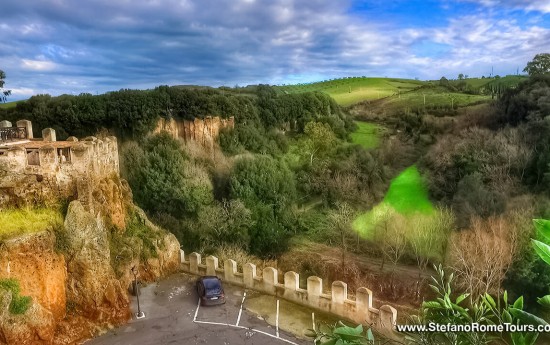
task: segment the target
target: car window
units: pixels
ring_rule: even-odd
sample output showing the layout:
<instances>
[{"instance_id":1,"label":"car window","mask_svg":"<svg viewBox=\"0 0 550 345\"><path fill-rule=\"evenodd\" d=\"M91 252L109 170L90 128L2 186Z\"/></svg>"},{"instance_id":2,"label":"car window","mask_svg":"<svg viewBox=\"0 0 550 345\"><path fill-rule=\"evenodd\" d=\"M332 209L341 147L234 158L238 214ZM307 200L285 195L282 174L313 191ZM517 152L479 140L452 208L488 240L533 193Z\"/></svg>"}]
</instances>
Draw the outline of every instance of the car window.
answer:
<instances>
[{"instance_id":1,"label":"car window","mask_svg":"<svg viewBox=\"0 0 550 345\"><path fill-rule=\"evenodd\" d=\"M221 282L217 279L207 279L203 281L203 282L206 294L207 295L212 295L221 293L222 289Z\"/></svg>"}]
</instances>

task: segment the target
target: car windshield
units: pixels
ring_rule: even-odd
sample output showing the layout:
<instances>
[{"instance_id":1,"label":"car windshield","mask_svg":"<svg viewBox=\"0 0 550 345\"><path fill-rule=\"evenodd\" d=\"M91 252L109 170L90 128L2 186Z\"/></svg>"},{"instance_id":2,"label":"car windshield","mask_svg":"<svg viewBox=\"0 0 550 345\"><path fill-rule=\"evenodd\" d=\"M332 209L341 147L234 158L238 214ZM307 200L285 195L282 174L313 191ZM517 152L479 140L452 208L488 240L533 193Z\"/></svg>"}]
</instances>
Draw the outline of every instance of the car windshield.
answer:
<instances>
[{"instance_id":1,"label":"car windshield","mask_svg":"<svg viewBox=\"0 0 550 345\"><path fill-rule=\"evenodd\" d=\"M219 280L214 278L210 279L207 279L203 280L203 282L205 289L206 295L213 295L221 293L221 284Z\"/></svg>"}]
</instances>

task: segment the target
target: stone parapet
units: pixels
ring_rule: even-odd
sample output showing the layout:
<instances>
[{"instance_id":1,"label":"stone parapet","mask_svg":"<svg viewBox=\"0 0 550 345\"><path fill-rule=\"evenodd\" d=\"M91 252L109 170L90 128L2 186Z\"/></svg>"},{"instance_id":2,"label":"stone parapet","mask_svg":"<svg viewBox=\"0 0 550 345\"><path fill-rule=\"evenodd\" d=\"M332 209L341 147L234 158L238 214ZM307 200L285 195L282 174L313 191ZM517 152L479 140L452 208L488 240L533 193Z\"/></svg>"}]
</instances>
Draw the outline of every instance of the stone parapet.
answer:
<instances>
[{"instance_id":1,"label":"stone parapet","mask_svg":"<svg viewBox=\"0 0 550 345\"><path fill-rule=\"evenodd\" d=\"M256 265L249 263L244 263L242 272L237 271L237 262L233 260L224 260L223 269L219 267L218 257L208 256L203 265L201 255L197 253L192 253L185 257L185 253L181 250L181 264L183 271L197 275L207 275L216 276L229 283L283 298L294 303L332 314L357 323L371 325L386 335L398 337L394 330L397 318L397 310L391 306L385 304L379 308L374 308L372 291L363 287L356 290L354 299L350 298L346 282L336 281L331 284L331 292L323 291L323 282L321 278L314 276L308 277L305 289L300 287L300 277L298 273L291 271L284 274L280 283L278 270L272 267L263 268L262 276L257 275Z\"/></svg>"}]
</instances>

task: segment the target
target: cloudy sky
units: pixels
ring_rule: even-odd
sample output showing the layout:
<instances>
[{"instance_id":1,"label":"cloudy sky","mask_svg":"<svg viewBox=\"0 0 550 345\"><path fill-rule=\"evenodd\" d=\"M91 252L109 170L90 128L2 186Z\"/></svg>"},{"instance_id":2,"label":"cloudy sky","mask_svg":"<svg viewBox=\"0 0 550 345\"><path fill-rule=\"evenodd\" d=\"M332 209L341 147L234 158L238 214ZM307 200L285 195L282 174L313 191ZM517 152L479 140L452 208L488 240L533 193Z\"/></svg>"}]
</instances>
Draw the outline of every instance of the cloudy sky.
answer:
<instances>
[{"instance_id":1,"label":"cloudy sky","mask_svg":"<svg viewBox=\"0 0 550 345\"><path fill-rule=\"evenodd\" d=\"M515 74L537 53L550 51L550 0L187 0L1 0L0 5L0 68L7 74L6 87L13 90L12 100L25 98L38 93L60 94L97 93L124 88L148 88L163 84L240 85L259 83L281 84L313 81L346 76L384 76L429 79L445 76L455 78L460 73L476 76L489 75L493 65L495 74Z\"/></svg>"}]
</instances>

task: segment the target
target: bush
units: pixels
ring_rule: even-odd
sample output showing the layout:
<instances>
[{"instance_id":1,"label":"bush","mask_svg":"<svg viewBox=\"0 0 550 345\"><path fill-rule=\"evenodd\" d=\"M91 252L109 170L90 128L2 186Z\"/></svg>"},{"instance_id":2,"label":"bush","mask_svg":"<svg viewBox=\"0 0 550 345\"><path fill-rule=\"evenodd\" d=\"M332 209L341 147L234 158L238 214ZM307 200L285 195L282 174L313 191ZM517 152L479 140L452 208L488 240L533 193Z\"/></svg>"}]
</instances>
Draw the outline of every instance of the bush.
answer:
<instances>
[{"instance_id":1,"label":"bush","mask_svg":"<svg viewBox=\"0 0 550 345\"><path fill-rule=\"evenodd\" d=\"M132 188L136 202L150 213L168 213L177 217L182 215L182 211L188 213L195 213L204 205L210 204L213 200L213 186L207 171L200 165L188 159L178 142L167 133L151 136L146 140L142 148L135 143L129 143L122 148L122 160L123 172Z\"/></svg>"}]
</instances>

